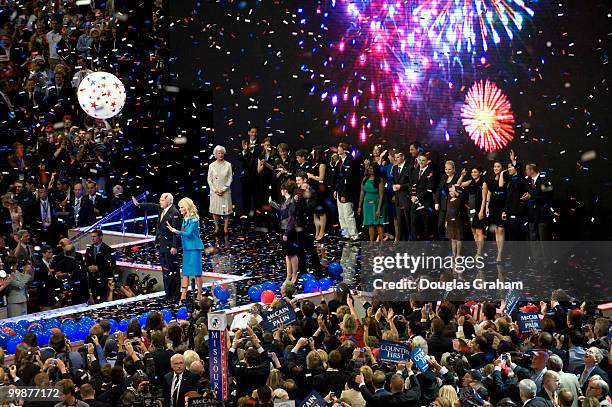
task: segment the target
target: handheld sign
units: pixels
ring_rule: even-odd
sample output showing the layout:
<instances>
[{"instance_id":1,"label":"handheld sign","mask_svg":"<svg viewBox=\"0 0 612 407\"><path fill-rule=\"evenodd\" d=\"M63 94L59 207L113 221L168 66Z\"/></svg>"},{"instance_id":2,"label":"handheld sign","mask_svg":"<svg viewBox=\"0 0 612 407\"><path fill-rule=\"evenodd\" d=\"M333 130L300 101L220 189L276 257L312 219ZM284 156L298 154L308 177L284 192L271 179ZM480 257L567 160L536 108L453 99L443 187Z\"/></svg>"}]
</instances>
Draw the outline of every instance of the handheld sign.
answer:
<instances>
[{"instance_id":1,"label":"handheld sign","mask_svg":"<svg viewBox=\"0 0 612 407\"><path fill-rule=\"evenodd\" d=\"M274 403L274 407L295 407L295 400L275 400Z\"/></svg>"},{"instance_id":2,"label":"handheld sign","mask_svg":"<svg viewBox=\"0 0 612 407\"><path fill-rule=\"evenodd\" d=\"M209 398L201 397L189 397L191 398L186 398L187 403L187 407L216 407L220 404L215 400L213 400Z\"/></svg>"},{"instance_id":3,"label":"handheld sign","mask_svg":"<svg viewBox=\"0 0 612 407\"><path fill-rule=\"evenodd\" d=\"M520 299L521 291L517 289L509 289L506 295L505 302L505 308L503 311L506 315L510 315L513 311L518 303Z\"/></svg>"},{"instance_id":4,"label":"handheld sign","mask_svg":"<svg viewBox=\"0 0 612 407\"><path fill-rule=\"evenodd\" d=\"M327 402L321 396L317 391L314 390L309 393L307 397L303 399L303 400L299 407L327 407Z\"/></svg>"},{"instance_id":5,"label":"handheld sign","mask_svg":"<svg viewBox=\"0 0 612 407\"><path fill-rule=\"evenodd\" d=\"M410 355L410 350L408 345L392 341L383 340L380 342L379 353L379 357L380 361L398 363L404 362L409 359Z\"/></svg>"},{"instance_id":6,"label":"handheld sign","mask_svg":"<svg viewBox=\"0 0 612 407\"><path fill-rule=\"evenodd\" d=\"M275 331L279 326L284 325L288 325L297 320L296 314L290 305L287 304L282 307L265 312L262 315L263 321L262 321L266 329L270 331Z\"/></svg>"},{"instance_id":7,"label":"handheld sign","mask_svg":"<svg viewBox=\"0 0 612 407\"><path fill-rule=\"evenodd\" d=\"M517 321L520 333L530 332L533 327L538 331L541 331L541 326L539 317L539 313L535 312L522 313L522 312L518 314L518 321Z\"/></svg>"},{"instance_id":8,"label":"handheld sign","mask_svg":"<svg viewBox=\"0 0 612 407\"><path fill-rule=\"evenodd\" d=\"M410 359L414 362L421 372L426 372L429 368L429 364L426 359L427 355L426 354L421 348L422 347L418 346L410 353Z\"/></svg>"}]
</instances>

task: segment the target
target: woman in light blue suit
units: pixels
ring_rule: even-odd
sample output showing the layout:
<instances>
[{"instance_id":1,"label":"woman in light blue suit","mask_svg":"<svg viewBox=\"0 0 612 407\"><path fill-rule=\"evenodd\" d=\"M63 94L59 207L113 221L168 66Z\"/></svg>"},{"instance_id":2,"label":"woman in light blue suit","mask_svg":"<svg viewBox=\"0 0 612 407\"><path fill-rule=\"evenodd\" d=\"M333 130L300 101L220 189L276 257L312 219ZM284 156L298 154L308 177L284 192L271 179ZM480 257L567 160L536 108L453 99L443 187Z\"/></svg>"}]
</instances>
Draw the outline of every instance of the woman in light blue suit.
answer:
<instances>
[{"instance_id":1,"label":"woman in light blue suit","mask_svg":"<svg viewBox=\"0 0 612 407\"><path fill-rule=\"evenodd\" d=\"M178 204L180 213L184 216L181 230L177 230L167 221L168 229L173 233L177 233L181 238L183 254L181 294L180 301L182 302L186 299L190 276L196 278L197 301L200 301L202 297L202 274L203 270L202 261L202 252L204 248L203 243L200 237L199 217L197 209L193 202L190 198L182 198Z\"/></svg>"}]
</instances>

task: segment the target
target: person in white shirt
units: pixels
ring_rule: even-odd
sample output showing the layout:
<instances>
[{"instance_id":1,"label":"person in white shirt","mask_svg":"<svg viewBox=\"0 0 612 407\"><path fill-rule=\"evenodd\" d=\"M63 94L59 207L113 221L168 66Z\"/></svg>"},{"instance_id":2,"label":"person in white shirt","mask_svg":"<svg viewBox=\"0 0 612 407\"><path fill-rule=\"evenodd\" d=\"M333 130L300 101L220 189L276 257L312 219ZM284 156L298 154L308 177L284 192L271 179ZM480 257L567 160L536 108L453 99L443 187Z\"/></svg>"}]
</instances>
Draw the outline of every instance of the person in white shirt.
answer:
<instances>
[{"instance_id":1,"label":"person in white shirt","mask_svg":"<svg viewBox=\"0 0 612 407\"><path fill-rule=\"evenodd\" d=\"M49 46L49 64L52 70L58 64L60 63L60 58L57 52L57 44L61 41L62 37L60 30L61 28L59 20L53 19L51 22L51 30L46 34L46 38Z\"/></svg>"}]
</instances>

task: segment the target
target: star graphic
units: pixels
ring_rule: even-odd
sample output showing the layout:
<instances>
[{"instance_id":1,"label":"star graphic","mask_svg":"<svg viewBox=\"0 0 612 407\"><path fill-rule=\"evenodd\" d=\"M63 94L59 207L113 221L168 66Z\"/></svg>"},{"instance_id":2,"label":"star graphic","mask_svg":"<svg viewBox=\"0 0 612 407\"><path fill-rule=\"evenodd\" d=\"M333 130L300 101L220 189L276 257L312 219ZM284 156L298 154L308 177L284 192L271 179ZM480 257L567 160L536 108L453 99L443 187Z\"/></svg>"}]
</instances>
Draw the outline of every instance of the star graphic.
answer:
<instances>
[{"instance_id":1,"label":"star graphic","mask_svg":"<svg viewBox=\"0 0 612 407\"><path fill-rule=\"evenodd\" d=\"M112 107L114 108L116 104L116 102L114 101L112 101L111 104Z\"/></svg>"},{"instance_id":2,"label":"star graphic","mask_svg":"<svg viewBox=\"0 0 612 407\"><path fill-rule=\"evenodd\" d=\"M92 106L95 110L97 108L96 103L95 101L91 103L91 108Z\"/></svg>"}]
</instances>

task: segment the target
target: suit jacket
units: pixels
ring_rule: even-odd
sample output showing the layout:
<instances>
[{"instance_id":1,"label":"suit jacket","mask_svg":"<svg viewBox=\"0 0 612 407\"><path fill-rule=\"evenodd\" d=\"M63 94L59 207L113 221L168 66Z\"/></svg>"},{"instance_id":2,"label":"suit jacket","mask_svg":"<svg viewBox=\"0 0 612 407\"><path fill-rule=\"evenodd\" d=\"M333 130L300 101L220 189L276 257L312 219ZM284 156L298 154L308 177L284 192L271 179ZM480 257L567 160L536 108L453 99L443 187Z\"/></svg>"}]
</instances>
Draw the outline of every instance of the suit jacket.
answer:
<instances>
[{"instance_id":1,"label":"suit jacket","mask_svg":"<svg viewBox=\"0 0 612 407\"><path fill-rule=\"evenodd\" d=\"M330 391L335 393L337 395L341 394L344 389L345 384L349 377L345 373L338 371L330 371L328 370L314 377L313 381L313 385L314 389L321 394L327 395Z\"/></svg>"},{"instance_id":2,"label":"suit jacket","mask_svg":"<svg viewBox=\"0 0 612 407\"><path fill-rule=\"evenodd\" d=\"M577 376L573 374L565 372L560 372L560 389L567 389L571 391L574 397L572 403L572 407L578 407L578 400L579 392L581 391Z\"/></svg>"},{"instance_id":3,"label":"suit jacket","mask_svg":"<svg viewBox=\"0 0 612 407\"><path fill-rule=\"evenodd\" d=\"M580 380L583 372L586 367L587 366L583 366L575 371L575 372L578 377L579 383L581 387L583 394L585 394L588 387L588 383L590 378L595 375L600 375L603 380L609 384L610 383L608 374L602 369L598 366L595 366L591 371L586 379L583 384Z\"/></svg>"},{"instance_id":4,"label":"suit jacket","mask_svg":"<svg viewBox=\"0 0 612 407\"><path fill-rule=\"evenodd\" d=\"M409 208L411 203L410 199L412 168L406 161L404 164L401 173L399 173L399 166L395 165L392 170L393 180L393 184L400 184L400 190L395 192L395 196L396 200L395 203L398 208Z\"/></svg>"},{"instance_id":5,"label":"suit jacket","mask_svg":"<svg viewBox=\"0 0 612 407\"><path fill-rule=\"evenodd\" d=\"M524 407L553 407L552 403L549 401L541 397L536 396L525 404Z\"/></svg>"},{"instance_id":6,"label":"suit jacket","mask_svg":"<svg viewBox=\"0 0 612 407\"><path fill-rule=\"evenodd\" d=\"M40 199L36 199L38 200L33 201L28 210L29 227L35 230L44 230L43 224L41 203ZM54 227L57 223L57 215L54 206L48 198L47 200L48 210L50 217L51 222L48 228Z\"/></svg>"},{"instance_id":7,"label":"suit jacket","mask_svg":"<svg viewBox=\"0 0 612 407\"><path fill-rule=\"evenodd\" d=\"M94 265L98 267L98 270L95 274L88 271L88 278L90 291L96 303L102 302L106 301L109 289L108 286L108 281L114 277L114 272L116 264L115 255L115 251L105 243L101 243L98 253L94 256L94 248L91 244L86 250L84 258L86 269L90 266Z\"/></svg>"},{"instance_id":8,"label":"suit jacket","mask_svg":"<svg viewBox=\"0 0 612 407\"><path fill-rule=\"evenodd\" d=\"M255 145L254 148L250 149L245 152L241 151L238 156L238 160L242 163L242 170L240 174L241 178L248 178L246 179L254 178L257 174L257 164L258 158L261 153L261 147L259 141L255 141Z\"/></svg>"},{"instance_id":9,"label":"suit jacket","mask_svg":"<svg viewBox=\"0 0 612 407\"><path fill-rule=\"evenodd\" d=\"M155 377L150 378L152 382L161 387L164 383L164 377L172 371L170 360L174 352L166 349L157 349L151 353L155 367Z\"/></svg>"},{"instance_id":10,"label":"suit jacket","mask_svg":"<svg viewBox=\"0 0 612 407\"><path fill-rule=\"evenodd\" d=\"M172 226L177 229L181 229L181 217L176 207L172 204L168 209L166 214L162 219L163 210L159 204L149 203L143 203L139 205L142 209L158 211L158 214L156 232L156 241L160 246L160 252L168 252L172 248L178 248L178 242L179 238L178 235L169 231L167 225L168 220Z\"/></svg>"},{"instance_id":11,"label":"suit jacket","mask_svg":"<svg viewBox=\"0 0 612 407\"><path fill-rule=\"evenodd\" d=\"M178 233L181 237L181 241L183 250L203 250L203 245L202 241L200 237L200 233L199 220L195 219L189 219L187 220L183 220L182 226Z\"/></svg>"},{"instance_id":12,"label":"suit jacket","mask_svg":"<svg viewBox=\"0 0 612 407\"><path fill-rule=\"evenodd\" d=\"M534 184L532 179L527 179L527 191L530 195L530 198L527 203L528 209L528 214L529 222L536 223L545 223L549 221L552 215L550 209L552 198L552 191L550 182L545 177L544 173L540 173Z\"/></svg>"},{"instance_id":13,"label":"suit jacket","mask_svg":"<svg viewBox=\"0 0 612 407\"><path fill-rule=\"evenodd\" d=\"M526 212L526 203L520 199L526 191L525 179L518 174L514 175L516 176L511 177L507 184L506 197L504 205L504 210L509 219L511 215L517 216L524 216Z\"/></svg>"},{"instance_id":14,"label":"suit jacket","mask_svg":"<svg viewBox=\"0 0 612 407\"><path fill-rule=\"evenodd\" d=\"M94 216L99 217L103 217L107 213L108 205L108 200L102 194L98 193L96 193L94 197L88 196L90 195L85 195L85 197L89 199L92 203L94 209L98 211L98 214L96 215L94 210Z\"/></svg>"},{"instance_id":15,"label":"suit jacket","mask_svg":"<svg viewBox=\"0 0 612 407\"><path fill-rule=\"evenodd\" d=\"M85 194L81 198L80 210L78 214L78 222L76 219L76 215L74 212L75 207L76 197L72 196L70 202L70 206L69 208L71 213L72 225L79 227L85 226L89 226L95 223L94 206Z\"/></svg>"},{"instance_id":16,"label":"suit jacket","mask_svg":"<svg viewBox=\"0 0 612 407\"><path fill-rule=\"evenodd\" d=\"M270 372L270 360L266 352L260 353L261 362L258 366L250 367L238 364L236 352L229 350L229 356L228 365L230 373L236 380L236 398L251 394L257 387L265 385Z\"/></svg>"},{"instance_id":17,"label":"suit jacket","mask_svg":"<svg viewBox=\"0 0 612 407\"><path fill-rule=\"evenodd\" d=\"M191 391L197 391L198 383L198 377L187 370L182 373L181 383L179 389L177 401L177 406L185 406L185 394ZM172 407L171 401L172 387L173 382L174 378L174 371L167 373L164 377L164 399L165 401L164 406Z\"/></svg>"},{"instance_id":18,"label":"suit jacket","mask_svg":"<svg viewBox=\"0 0 612 407\"><path fill-rule=\"evenodd\" d=\"M61 253L54 257L51 264L56 273L62 273L68 275L62 279L62 283L67 283L70 288L70 301L62 300L62 305L67 305L68 303L79 304L86 302L89 296L89 286L87 273L84 269L82 256L78 253L76 253L75 257L69 257Z\"/></svg>"},{"instance_id":19,"label":"suit jacket","mask_svg":"<svg viewBox=\"0 0 612 407\"><path fill-rule=\"evenodd\" d=\"M446 352L453 352L453 346L452 341L449 337L445 337L440 335L433 335L427 340L428 348L428 354L435 357L437 360L441 360L442 355Z\"/></svg>"},{"instance_id":20,"label":"suit jacket","mask_svg":"<svg viewBox=\"0 0 612 407\"><path fill-rule=\"evenodd\" d=\"M28 298L27 293L27 287L28 283L32 280L32 274L13 271L15 277L6 290L7 303L12 304L18 303L22 303L26 302Z\"/></svg>"},{"instance_id":21,"label":"suit jacket","mask_svg":"<svg viewBox=\"0 0 612 407\"><path fill-rule=\"evenodd\" d=\"M353 163L353 157L347 153L343 163L341 159L340 159L337 165L336 180L335 187L338 199L345 198L346 202L351 202L353 199Z\"/></svg>"},{"instance_id":22,"label":"suit jacket","mask_svg":"<svg viewBox=\"0 0 612 407\"><path fill-rule=\"evenodd\" d=\"M433 208L434 202L433 192L435 191L435 179L433 169L429 166L425 168L422 176L420 176L421 168L417 169L412 172L412 187L411 196L416 196L420 204L427 208Z\"/></svg>"},{"instance_id":23,"label":"suit jacket","mask_svg":"<svg viewBox=\"0 0 612 407\"><path fill-rule=\"evenodd\" d=\"M387 405L386 400L392 396L390 392L385 389L378 389L373 393L368 389L367 385L360 385L359 389L363 397L366 401L366 407L376 407L380 406L383 407Z\"/></svg>"},{"instance_id":24,"label":"suit jacket","mask_svg":"<svg viewBox=\"0 0 612 407\"><path fill-rule=\"evenodd\" d=\"M40 305L49 307L57 304L62 287L62 282L55 277L55 271L47 266L42 260L40 262L36 270L35 279L38 283L38 300Z\"/></svg>"}]
</instances>

